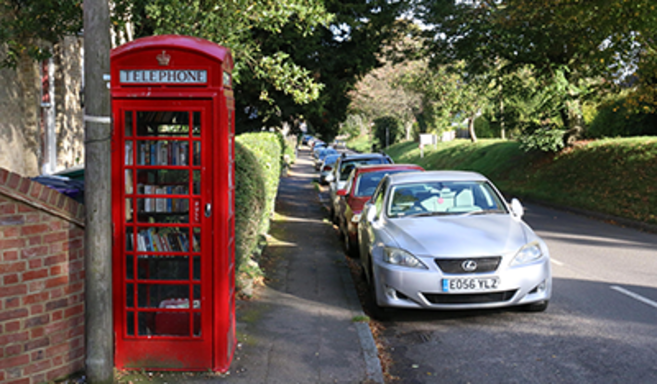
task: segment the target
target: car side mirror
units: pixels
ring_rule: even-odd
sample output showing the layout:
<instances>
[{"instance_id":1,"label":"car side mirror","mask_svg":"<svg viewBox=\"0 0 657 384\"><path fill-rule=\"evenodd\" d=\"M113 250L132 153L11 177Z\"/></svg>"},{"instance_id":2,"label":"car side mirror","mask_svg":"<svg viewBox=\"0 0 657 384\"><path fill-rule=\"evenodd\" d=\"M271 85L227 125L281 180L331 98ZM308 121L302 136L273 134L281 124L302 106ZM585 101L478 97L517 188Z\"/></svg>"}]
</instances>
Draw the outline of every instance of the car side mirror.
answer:
<instances>
[{"instance_id":1,"label":"car side mirror","mask_svg":"<svg viewBox=\"0 0 657 384\"><path fill-rule=\"evenodd\" d=\"M347 194L347 190L345 189L340 189L342 190L338 190L337 193L338 196L346 196Z\"/></svg>"},{"instance_id":2,"label":"car side mirror","mask_svg":"<svg viewBox=\"0 0 657 384\"><path fill-rule=\"evenodd\" d=\"M377 213L374 205L370 202L369 202L365 204L364 210L366 210L366 220L369 222L373 222L376 218L376 213Z\"/></svg>"},{"instance_id":3,"label":"car side mirror","mask_svg":"<svg viewBox=\"0 0 657 384\"><path fill-rule=\"evenodd\" d=\"M524 208L520 202L517 198L513 198L511 202L511 210L514 215L519 219L524 215Z\"/></svg>"}]
</instances>

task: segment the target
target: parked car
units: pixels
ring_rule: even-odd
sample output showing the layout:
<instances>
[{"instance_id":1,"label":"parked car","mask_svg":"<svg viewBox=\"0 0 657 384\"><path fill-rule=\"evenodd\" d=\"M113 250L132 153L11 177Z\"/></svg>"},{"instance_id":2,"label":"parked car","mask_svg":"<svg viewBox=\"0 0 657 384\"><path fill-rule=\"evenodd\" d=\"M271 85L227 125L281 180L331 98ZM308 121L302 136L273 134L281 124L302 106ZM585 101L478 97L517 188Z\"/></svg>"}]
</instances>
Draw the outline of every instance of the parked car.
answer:
<instances>
[{"instance_id":1,"label":"parked car","mask_svg":"<svg viewBox=\"0 0 657 384\"><path fill-rule=\"evenodd\" d=\"M344 189L337 190L338 200L337 220L340 232L344 242L345 249L348 255L354 257L358 257L358 223L360 219L360 214L364 205L371 197L379 183L385 175L407 172L412 172L425 171L422 167L412 164L384 164L380 165L368 165L355 167L348 178Z\"/></svg>"},{"instance_id":2,"label":"parked car","mask_svg":"<svg viewBox=\"0 0 657 384\"><path fill-rule=\"evenodd\" d=\"M393 162L389 156L380 153L358 154L349 154L343 153L339 159L331 174L327 176L326 180L329 182L330 205L329 206L330 216L333 222L337 223L335 213L337 208L338 200L337 191L345 187L347 179L353 168L359 165L378 164L392 164Z\"/></svg>"},{"instance_id":3,"label":"parked car","mask_svg":"<svg viewBox=\"0 0 657 384\"><path fill-rule=\"evenodd\" d=\"M331 147L326 147L314 152L313 157L314 155L314 161L315 169L319 171L323 161L326 156L333 154L339 154L337 150Z\"/></svg>"},{"instance_id":4,"label":"parked car","mask_svg":"<svg viewBox=\"0 0 657 384\"><path fill-rule=\"evenodd\" d=\"M551 297L552 283L549 252L546 245L522 219L525 210L516 198L509 205L490 181L476 172L431 171L390 175L382 180L370 201L365 204L358 227L361 264L371 292L374 312L380 314L383 307L441 309L465 309L522 306L531 311L544 311Z\"/></svg>"},{"instance_id":5,"label":"parked car","mask_svg":"<svg viewBox=\"0 0 657 384\"><path fill-rule=\"evenodd\" d=\"M321 185L325 185L329 183L326 180L326 178L332 171L336 164L338 159L342 155L335 153L337 154L331 154L325 157L320 167L319 172L320 172L319 177L319 181Z\"/></svg>"}]
</instances>

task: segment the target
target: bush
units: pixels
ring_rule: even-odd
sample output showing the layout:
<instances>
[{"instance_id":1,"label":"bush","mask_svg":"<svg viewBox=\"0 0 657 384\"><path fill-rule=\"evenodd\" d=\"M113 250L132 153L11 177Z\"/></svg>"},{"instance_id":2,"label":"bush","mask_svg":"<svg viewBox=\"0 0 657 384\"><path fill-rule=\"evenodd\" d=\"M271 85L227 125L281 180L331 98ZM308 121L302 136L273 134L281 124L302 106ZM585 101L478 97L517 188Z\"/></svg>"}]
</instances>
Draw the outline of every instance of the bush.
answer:
<instances>
[{"instance_id":1,"label":"bush","mask_svg":"<svg viewBox=\"0 0 657 384\"><path fill-rule=\"evenodd\" d=\"M259 240L261 223L266 205L265 183L263 173L258 161L254 154L237 140L235 146L235 172L236 176L235 205L235 230L236 244L235 255L236 269L239 275L247 269L251 255L255 252Z\"/></svg>"},{"instance_id":2,"label":"bush","mask_svg":"<svg viewBox=\"0 0 657 384\"><path fill-rule=\"evenodd\" d=\"M558 152L564 148L564 138L565 130L557 129L548 129L542 128L534 131L533 133L524 135L520 137L520 148L526 152L532 151L553 152Z\"/></svg>"},{"instance_id":3,"label":"bush","mask_svg":"<svg viewBox=\"0 0 657 384\"><path fill-rule=\"evenodd\" d=\"M591 123L587 131L588 138L599 138L628 137L650 135L657 135L657 114L647 112L643 113L634 111L627 108L628 99L621 99L603 106L599 109L597 114ZM639 106L639 110L645 106ZM646 105L648 111L650 107Z\"/></svg>"},{"instance_id":4,"label":"bush","mask_svg":"<svg viewBox=\"0 0 657 384\"><path fill-rule=\"evenodd\" d=\"M255 133L248 133L242 134L236 137L236 142L240 143L253 153L258 161L262 172L265 188L266 203L260 228L260 234L266 234L269 228L270 217L274 210L274 205L278 188L281 173L282 151L281 142L277 134L269 132L259 132Z\"/></svg>"},{"instance_id":5,"label":"bush","mask_svg":"<svg viewBox=\"0 0 657 384\"><path fill-rule=\"evenodd\" d=\"M402 136L403 132L400 122L397 118L390 116L383 116L385 117L378 118L374 120L374 128L375 140L380 148L386 148L386 143L389 145L395 144Z\"/></svg>"}]
</instances>

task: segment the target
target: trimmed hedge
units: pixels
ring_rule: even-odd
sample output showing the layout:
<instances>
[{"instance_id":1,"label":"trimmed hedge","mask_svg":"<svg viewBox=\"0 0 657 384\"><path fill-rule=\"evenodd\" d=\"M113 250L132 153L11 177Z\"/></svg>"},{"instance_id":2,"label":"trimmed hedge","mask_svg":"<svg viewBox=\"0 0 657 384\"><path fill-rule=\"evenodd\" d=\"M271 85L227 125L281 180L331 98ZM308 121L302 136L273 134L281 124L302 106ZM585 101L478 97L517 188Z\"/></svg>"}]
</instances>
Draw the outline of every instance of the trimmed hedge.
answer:
<instances>
[{"instance_id":1,"label":"trimmed hedge","mask_svg":"<svg viewBox=\"0 0 657 384\"><path fill-rule=\"evenodd\" d=\"M249 288L253 280L263 275L256 262L260 240L268 231L276 197L281 173L282 149L281 142L277 134L268 132L246 133L236 137L235 148L235 156L236 187L235 198L236 264L237 286L243 294L250 295Z\"/></svg>"},{"instance_id":2,"label":"trimmed hedge","mask_svg":"<svg viewBox=\"0 0 657 384\"><path fill-rule=\"evenodd\" d=\"M244 272L248 265L247 261L256 250L259 240L261 223L266 205L265 183L262 170L255 155L246 147L237 140L235 146L235 168L236 180L235 203L235 232L236 239L235 260L238 273Z\"/></svg>"}]
</instances>

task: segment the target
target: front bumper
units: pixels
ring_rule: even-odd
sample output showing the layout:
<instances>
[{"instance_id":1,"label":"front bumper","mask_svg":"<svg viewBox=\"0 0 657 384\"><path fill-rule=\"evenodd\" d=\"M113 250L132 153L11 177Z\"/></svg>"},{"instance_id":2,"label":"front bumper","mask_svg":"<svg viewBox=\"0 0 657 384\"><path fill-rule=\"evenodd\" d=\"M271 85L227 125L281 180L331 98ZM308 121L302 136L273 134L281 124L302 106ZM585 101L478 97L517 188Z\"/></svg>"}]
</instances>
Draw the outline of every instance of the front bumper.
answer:
<instances>
[{"instance_id":1,"label":"front bumper","mask_svg":"<svg viewBox=\"0 0 657 384\"><path fill-rule=\"evenodd\" d=\"M433 263L425 270L402 267L385 263L379 260L374 263L374 275L377 286L377 302L379 306L386 307L438 309L446 310L493 308L522 305L549 300L551 296L552 285L551 272L549 258L544 258L534 263L511 268L502 265L494 272L470 274L445 274ZM444 292L442 286L443 279L458 278L489 278L499 277L499 285L492 291L457 293ZM428 264L424 258L423 263Z\"/></svg>"}]
</instances>

